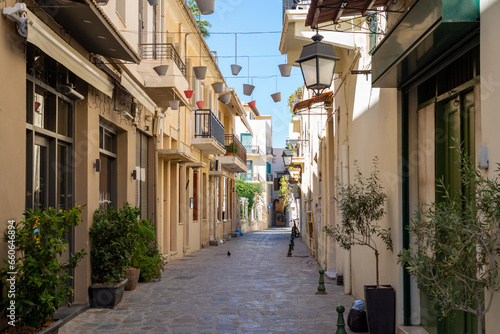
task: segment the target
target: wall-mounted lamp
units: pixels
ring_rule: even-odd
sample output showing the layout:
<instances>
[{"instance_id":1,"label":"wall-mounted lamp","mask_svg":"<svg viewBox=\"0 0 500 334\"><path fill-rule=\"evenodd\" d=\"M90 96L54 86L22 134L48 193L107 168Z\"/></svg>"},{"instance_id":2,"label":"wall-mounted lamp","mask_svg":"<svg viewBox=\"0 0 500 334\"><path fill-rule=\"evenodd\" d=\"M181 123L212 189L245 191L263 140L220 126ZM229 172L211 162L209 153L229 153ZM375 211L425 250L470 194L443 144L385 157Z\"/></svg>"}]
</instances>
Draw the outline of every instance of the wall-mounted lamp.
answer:
<instances>
[{"instance_id":1,"label":"wall-mounted lamp","mask_svg":"<svg viewBox=\"0 0 500 334\"><path fill-rule=\"evenodd\" d=\"M101 159L96 159L93 165L94 168L96 172L101 172Z\"/></svg>"},{"instance_id":2,"label":"wall-mounted lamp","mask_svg":"<svg viewBox=\"0 0 500 334\"><path fill-rule=\"evenodd\" d=\"M131 174L131 176L133 180L137 180L137 170L134 169Z\"/></svg>"}]
</instances>

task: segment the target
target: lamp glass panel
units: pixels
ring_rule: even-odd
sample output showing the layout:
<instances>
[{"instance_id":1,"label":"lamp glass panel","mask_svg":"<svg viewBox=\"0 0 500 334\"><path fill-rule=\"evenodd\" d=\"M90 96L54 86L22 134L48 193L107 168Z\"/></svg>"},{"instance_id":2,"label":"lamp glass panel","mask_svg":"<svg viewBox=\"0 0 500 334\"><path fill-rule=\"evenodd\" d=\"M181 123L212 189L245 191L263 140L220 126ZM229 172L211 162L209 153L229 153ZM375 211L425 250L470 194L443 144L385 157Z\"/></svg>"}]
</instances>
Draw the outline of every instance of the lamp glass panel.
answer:
<instances>
[{"instance_id":1,"label":"lamp glass panel","mask_svg":"<svg viewBox=\"0 0 500 334\"><path fill-rule=\"evenodd\" d=\"M316 63L316 58L313 58L308 60L301 63L300 64L306 87L316 86L317 82Z\"/></svg>"},{"instance_id":2,"label":"lamp glass panel","mask_svg":"<svg viewBox=\"0 0 500 334\"><path fill-rule=\"evenodd\" d=\"M319 80L318 84L321 86L326 87L330 87L332 82L333 74L335 66L335 62L331 59L319 58L318 65L319 63Z\"/></svg>"}]
</instances>

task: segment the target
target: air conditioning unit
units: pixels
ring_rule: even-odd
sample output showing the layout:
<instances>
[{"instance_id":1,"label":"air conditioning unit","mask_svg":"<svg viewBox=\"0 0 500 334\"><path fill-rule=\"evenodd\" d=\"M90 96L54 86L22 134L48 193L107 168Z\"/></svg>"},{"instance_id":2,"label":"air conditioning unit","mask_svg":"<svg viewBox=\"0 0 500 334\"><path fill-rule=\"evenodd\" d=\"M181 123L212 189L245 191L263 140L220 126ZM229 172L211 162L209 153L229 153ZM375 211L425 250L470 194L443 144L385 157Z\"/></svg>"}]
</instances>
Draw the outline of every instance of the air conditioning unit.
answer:
<instances>
[{"instance_id":1,"label":"air conditioning unit","mask_svg":"<svg viewBox=\"0 0 500 334\"><path fill-rule=\"evenodd\" d=\"M253 148L251 149L252 153L258 154L259 153L259 149L257 148Z\"/></svg>"}]
</instances>

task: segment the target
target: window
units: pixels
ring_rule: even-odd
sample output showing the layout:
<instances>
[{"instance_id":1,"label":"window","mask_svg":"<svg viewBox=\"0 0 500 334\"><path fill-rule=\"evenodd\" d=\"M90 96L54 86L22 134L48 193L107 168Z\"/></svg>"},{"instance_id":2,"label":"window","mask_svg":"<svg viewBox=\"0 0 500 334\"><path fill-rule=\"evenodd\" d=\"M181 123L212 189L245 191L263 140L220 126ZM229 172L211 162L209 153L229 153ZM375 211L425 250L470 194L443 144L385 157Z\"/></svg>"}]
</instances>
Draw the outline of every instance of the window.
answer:
<instances>
[{"instance_id":1,"label":"window","mask_svg":"<svg viewBox=\"0 0 500 334\"><path fill-rule=\"evenodd\" d=\"M100 139L99 137L100 159L101 169L99 175L99 207L104 210L112 206L112 207L117 208L117 150L117 137L116 132L102 124L100 126Z\"/></svg>"},{"instance_id":2,"label":"window","mask_svg":"<svg viewBox=\"0 0 500 334\"><path fill-rule=\"evenodd\" d=\"M126 26L126 0L117 0L116 5L116 12L118 16L124 25Z\"/></svg>"},{"instance_id":3,"label":"window","mask_svg":"<svg viewBox=\"0 0 500 334\"><path fill-rule=\"evenodd\" d=\"M193 220L196 221L199 219L198 206L198 172L195 171L193 174L193 202L194 200L193 207Z\"/></svg>"},{"instance_id":4,"label":"window","mask_svg":"<svg viewBox=\"0 0 500 334\"><path fill-rule=\"evenodd\" d=\"M222 207L222 216L223 220L227 220L227 193L228 189L227 184L227 177L224 177L223 180L223 187L222 192L223 196Z\"/></svg>"},{"instance_id":5,"label":"window","mask_svg":"<svg viewBox=\"0 0 500 334\"><path fill-rule=\"evenodd\" d=\"M140 218L148 218L148 173L148 138L144 133L138 132L136 136L136 205L141 211Z\"/></svg>"}]
</instances>

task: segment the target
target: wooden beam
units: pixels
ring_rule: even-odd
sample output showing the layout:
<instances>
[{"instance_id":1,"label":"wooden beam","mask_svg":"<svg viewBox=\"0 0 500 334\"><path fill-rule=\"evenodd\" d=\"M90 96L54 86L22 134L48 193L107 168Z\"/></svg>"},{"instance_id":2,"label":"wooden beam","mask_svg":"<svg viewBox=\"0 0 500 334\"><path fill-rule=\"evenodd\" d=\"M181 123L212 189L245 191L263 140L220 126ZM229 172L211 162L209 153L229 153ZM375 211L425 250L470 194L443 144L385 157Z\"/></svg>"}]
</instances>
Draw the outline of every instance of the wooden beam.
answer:
<instances>
[{"instance_id":1,"label":"wooden beam","mask_svg":"<svg viewBox=\"0 0 500 334\"><path fill-rule=\"evenodd\" d=\"M340 9L339 9L335 18L332 22L336 24L340 18L341 18L344 11L345 6L347 3L347 1L343 1L345 2L342 2Z\"/></svg>"},{"instance_id":2,"label":"wooden beam","mask_svg":"<svg viewBox=\"0 0 500 334\"><path fill-rule=\"evenodd\" d=\"M376 1L377 0L371 0L368 5L364 11L362 15L365 16L369 15L368 14L368 13L373 6Z\"/></svg>"},{"instance_id":3,"label":"wooden beam","mask_svg":"<svg viewBox=\"0 0 500 334\"><path fill-rule=\"evenodd\" d=\"M312 28L314 29L318 27L318 21L321 10L320 6L323 4L324 0L318 0L317 5L313 18L312 22L311 27Z\"/></svg>"}]
</instances>

